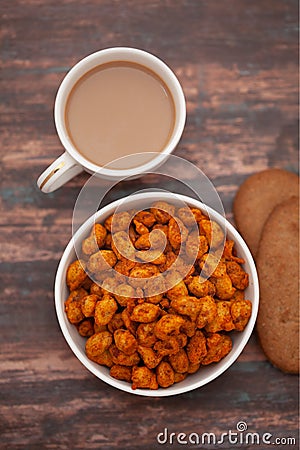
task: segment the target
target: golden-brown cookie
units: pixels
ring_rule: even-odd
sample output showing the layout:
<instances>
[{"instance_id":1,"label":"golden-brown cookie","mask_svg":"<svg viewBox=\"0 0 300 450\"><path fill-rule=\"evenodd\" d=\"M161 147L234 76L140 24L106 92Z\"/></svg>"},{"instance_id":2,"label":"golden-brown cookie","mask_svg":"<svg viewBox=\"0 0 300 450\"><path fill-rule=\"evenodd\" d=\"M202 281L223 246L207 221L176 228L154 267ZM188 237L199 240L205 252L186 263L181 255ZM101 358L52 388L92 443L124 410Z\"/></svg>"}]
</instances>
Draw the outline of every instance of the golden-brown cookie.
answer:
<instances>
[{"instance_id":1,"label":"golden-brown cookie","mask_svg":"<svg viewBox=\"0 0 300 450\"><path fill-rule=\"evenodd\" d=\"M268 169L250 176L240 187L235 198L233 208L235 222L239 231L244 238L254 256L256 255L259 241L264 224L274 207L290 197L299 195L299 178L296 174L280 169Z\"/></svg>"},{"instance_id":2,"label":"golden-brown cookie","mask_svg":"<svg viewBox=\"0 0 300 450\"><path fill-rule=\"evenodd\" d=\"M267 357L275 366L288 373L299 373L299 367L299 198L294 197L275 207L267 220L263 229L257 256L257 266L260 283L260 303L257 321L257 330L262 347Z\"/></svg>"}]
</instances>

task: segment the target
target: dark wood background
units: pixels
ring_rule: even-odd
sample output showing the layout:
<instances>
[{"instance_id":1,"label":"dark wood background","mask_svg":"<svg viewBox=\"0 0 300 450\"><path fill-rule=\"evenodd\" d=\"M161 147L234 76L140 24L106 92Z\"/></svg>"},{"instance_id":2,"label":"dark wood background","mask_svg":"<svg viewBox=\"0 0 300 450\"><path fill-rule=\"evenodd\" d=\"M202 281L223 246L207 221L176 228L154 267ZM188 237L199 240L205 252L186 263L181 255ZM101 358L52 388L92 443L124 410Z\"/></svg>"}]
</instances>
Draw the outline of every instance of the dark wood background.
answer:
<instances>
[{"instance_id":1,"label":"dark wood background","mask_svg":"<svg viewBox=\"0 0 300 450\"><path fill-rule=\"evenodd\" d=\"M214 183L224 203L228 218L232 220L232 201L239 185L248 175L268 167L279 167L298 172L298 0L164 0L59 0L1 0L1 124L1 176L0 217L1 287L0 318L1 341L0 416L0 448L5 450L76 449L161 449L155 438L166 426L170 432L198 433L211 432L218 434L235 429L238 421L246 421L249 432L272 433L273 437L292 437L297 439L296 446L279 445L278 448L298 448L298 377L284 374L270 365L259 347L255 333L237 362L221 377L198 390L170 398L146 398L120 392L92 376L74 356L61 335L54 310L53 287L57 264L71 235L72 212L76 198L88 176L81 175L56 192L48 195L42 194L35 186L36 177L63 151L53 124L53 103L58 86L71 66L89 53L110 46L134 46L153 52L170 65L181 81L187 100L187 122L185 131L175 153L200 167ZM150 187L157 181L153 176L138 181L123 183L111 193L111 198L117 198L140 187ZM263 444L253 446L244 444L240 448L269 448ZM231 449L240 447L226 442L219 447ZM182 448L168 444L165 448ZM212 443L201 448L214 448Z\"/></svg>"}]
</instances>

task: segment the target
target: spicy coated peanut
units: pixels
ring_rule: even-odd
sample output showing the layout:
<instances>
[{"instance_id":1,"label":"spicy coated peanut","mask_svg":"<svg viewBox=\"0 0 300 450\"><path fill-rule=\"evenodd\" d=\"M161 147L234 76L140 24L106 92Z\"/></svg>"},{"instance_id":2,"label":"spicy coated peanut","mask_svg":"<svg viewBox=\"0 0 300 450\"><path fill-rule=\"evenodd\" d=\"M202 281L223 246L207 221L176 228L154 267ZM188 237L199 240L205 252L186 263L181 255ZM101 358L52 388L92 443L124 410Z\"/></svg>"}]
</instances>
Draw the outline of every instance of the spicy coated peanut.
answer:
<instances>
[{"instance_id":1,"label":"spicy coated peanut","mask_svg":"<svg viewBox=\"0 0 300 450\"><path fill-rule=\"evenodd\" d=\"M71 263L67 269L66 282L70 292L65 304L66 316L86 341L85 347L87 357L96 363L108 367L113 378L132 383L132 389L164 389L183 380L206 365L220 361L231 351L232 343L229 332L244 330L251 316L252 303L245 298L245 291L249 283L249 277L242 265L245 261L235 253L234 242L226 239L222 228L196 207L177 207L164 201L157 201L148 210L119 212L107 218L103 224L95 223L90 234L82 243L82 256Z\"/></svg>"}]
</instances>

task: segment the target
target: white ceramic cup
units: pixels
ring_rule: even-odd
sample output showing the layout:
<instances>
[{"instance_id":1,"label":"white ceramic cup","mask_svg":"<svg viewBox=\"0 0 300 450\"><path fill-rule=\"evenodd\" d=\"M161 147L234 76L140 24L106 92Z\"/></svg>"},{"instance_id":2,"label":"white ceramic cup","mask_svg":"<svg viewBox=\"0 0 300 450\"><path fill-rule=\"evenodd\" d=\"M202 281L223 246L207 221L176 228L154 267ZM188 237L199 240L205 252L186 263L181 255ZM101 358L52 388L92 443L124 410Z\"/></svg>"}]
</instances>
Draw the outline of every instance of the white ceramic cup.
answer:
<instances>
[{"instance_id":1,"label":"white ceramic cup","mask_svg":"<svg viewBox=\"0 0 300 450\"><path fill-rule=\"evenodd\" d=\"M216 211L197 200L183 195L159 192L143 192L116 201L102 208L87 220L78 230L68 244L59 263L55 283L55 303L58 320L63 334L71 349L84 366L97 377L110 385L127 392L138 395L159 397L180 394L203 386L218 377L233 364L242 352L250 337L254 327L257 315L259 303L259 286L256 268L250 252L245 242L235 228ZM132 389L130 384L124 381L118 380L110 376L108 368L100 365L87 358L85 351L85 345L86 339L80 336L76 327L68 321L65 311L65 301L69 295L66 283L66 274L68 266L77 258L75 250L90 233L92 227L95 222L102 223L122 204L127 210L134 209L138 210L143 208L149 201L154 202L160 200L173 203L175 199L191 207L199 208L213 220L223 226L225 220L225 225L227 238L234 241L238 256L245 260L244 269L249 275L249 285L245 292L245 297L252 302L252 313L249 321L242 332L231 332L233 346L231 352L218 363L205 366L195 373L190 375L184 380L169 387L156 390L144 389Z\"/></svg>"},{"instance_id":2,"label":"white ceramic cup","mask_svg":"<svg viewBox=\"0 0 300 450\"><path fill-rule=\"evenodd\" d=\"M156 56L142 50L126 47L115 47L102 50L94 53L86 57L77 63L67 74L63 80L58 90L55 103L54 112L55 123L58 135L62 144L66 151L48 167L40 176L37 182L38 186L43 192L48 193L57 189L84 170L105 179L115 181L122 178L133 177L137 177L146 172L150 172L163 163L179 142L184 128L186 117L186 107L185 100L182 88L178 80L170 68ZM139 64L149 69L159 76L165 83L169 89L173 98L175 107L175 125L171 136L164 149L158 153L148 163L129 169L113 169L99 166L85 159L83 155L79 153L72 143L68 135L65 122L65 110L68 97L73 87L81 77L95 67L114 61L127 61Z\"/></svg>"}]
</instances>

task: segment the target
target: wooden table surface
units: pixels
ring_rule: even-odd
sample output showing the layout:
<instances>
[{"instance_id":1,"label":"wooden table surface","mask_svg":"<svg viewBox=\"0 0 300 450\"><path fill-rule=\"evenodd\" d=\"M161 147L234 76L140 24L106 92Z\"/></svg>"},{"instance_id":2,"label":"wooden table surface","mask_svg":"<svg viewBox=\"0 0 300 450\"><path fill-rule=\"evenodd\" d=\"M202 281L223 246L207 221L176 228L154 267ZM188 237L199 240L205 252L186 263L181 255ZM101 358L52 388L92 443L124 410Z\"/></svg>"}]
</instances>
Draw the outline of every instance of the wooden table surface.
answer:
<instances>
[{"instance_id":1,"label":"wooden table surface","mask_svg":"<svg viewBox=\"0 0 300 450\"><path fill-rule=\"evenodd\" d=\"M0 223L1 283L0 322L1 331L0 448L5 450L76 449L102 449L215 448L212 442L199 447L192 444L158 444L157 435L167 427L169 433L214 433L218 436L235 429L239 420L247 423L248 431L260 434L260 444L234 444L226 440L217 448L270 448L262 440L263 433L272 433L272 440L291 437L297 440L293 446L282 440L276 448L298 448L298 409L297 401L298 377L285 374L276 369L267 361L258 344L255 331L238 361L218 379L192 392L167 398L140 397L116 390L91 375L75 357L66 343L59 328L54 308L53 287L58 262L71 235L72 212L78 193L89 176L82 174L54 193L43 195L36 187L37 176L63 151L53 123L53 105L57 88L71 66L89 53L109 46L135 46L156 54L172 67L183 87L187 102L187 122L183 136L174 154L186 159L205 172L214 184L224 204L227 216L232 221L232 201L239 185L250 174L269 167L279 167L298 172L298 0L180 0L176 1L142 0L1 0L1 11L1 172ZM109 194L108 201L140 188L157 185L156 175L136 181L123 182ZM168 189L180 192L181 185L174 181L164 184Z\"/></svg>"}]
</instances>

